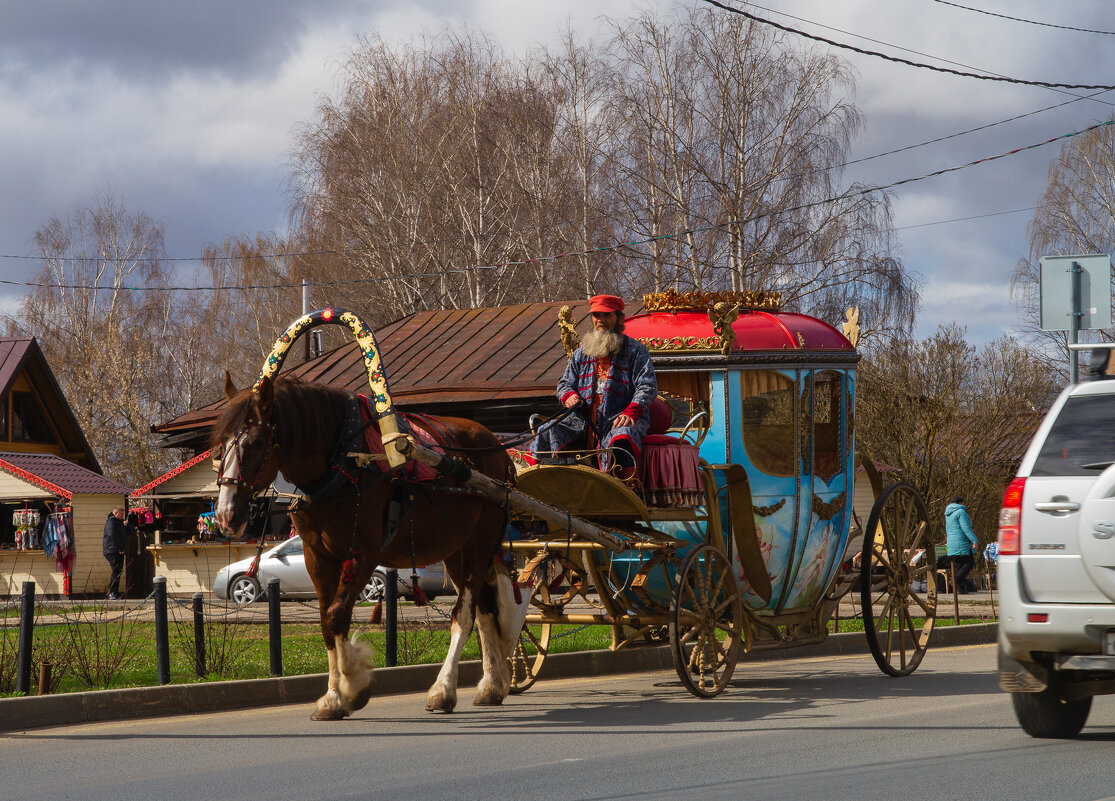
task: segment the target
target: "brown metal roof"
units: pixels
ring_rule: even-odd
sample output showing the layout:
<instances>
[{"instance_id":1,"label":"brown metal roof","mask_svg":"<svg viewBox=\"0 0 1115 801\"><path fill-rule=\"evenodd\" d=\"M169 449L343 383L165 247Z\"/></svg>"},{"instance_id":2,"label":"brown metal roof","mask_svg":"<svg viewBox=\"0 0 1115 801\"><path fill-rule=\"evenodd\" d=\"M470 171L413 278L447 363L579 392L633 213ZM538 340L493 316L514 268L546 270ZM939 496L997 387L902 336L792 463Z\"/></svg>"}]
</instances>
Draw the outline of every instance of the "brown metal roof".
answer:
<instances>
[{"instance_id":1,"label":"brown metal roof","mask_svg":"<svg viewBox=\"0 0 1115 801\"><path fill-rule=\"evenodd\" d=\"M70 497L75 494L93 494L126 495L129 489L86 468L51 454L0 452L0 469L65 497Z\"/></svg>"},{"instance_id":2,"label":"brown metal roof","mask_svg":"<svg viewBox=\"0 0 1115 801\"><path fill-rule=\"evenodd\" d=\"M0 393L7 391L19 373L27 356L34 339L28 338L6 338L0 340Z\"/></svg>"},{"instance_id":3,"label":"brown metal roof","mask_svg":"<svg viewBox=\"0 0 1115 801\"><path fill-rule=\"evenodd\" d=\"M557 314L562 305L571 305L578 326L589 316L587 301L524 304L493 308L415 312L376 331L393 398L401 408L498 401L554 400L555 387L567 361L558 333ZM356 343L349 343L288 371L305 379L359 392L368 389L367 373ZM168 445L192 443L200 446L202 435L224 410L225 398L151 428L165 437ZM629 316L641 311L641 302L628 305Z\"/></svg>"}]
</instances>

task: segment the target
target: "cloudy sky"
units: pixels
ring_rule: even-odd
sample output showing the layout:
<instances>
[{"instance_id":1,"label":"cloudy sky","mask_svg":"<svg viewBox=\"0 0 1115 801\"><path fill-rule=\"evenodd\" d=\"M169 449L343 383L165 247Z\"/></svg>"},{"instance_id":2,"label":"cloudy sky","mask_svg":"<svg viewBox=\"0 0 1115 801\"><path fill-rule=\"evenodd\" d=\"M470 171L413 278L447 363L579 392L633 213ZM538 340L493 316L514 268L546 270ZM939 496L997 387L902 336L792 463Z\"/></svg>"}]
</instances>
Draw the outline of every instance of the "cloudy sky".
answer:
<instances>
[{"instance_id":1,"label":"cloudy sky","mask_svg":"<svg viewBox=\"0 0 1115 801\"><path fill-rule=\"evenodd\" d=\"M187 259L230 235L284 229L287 205L284 183L294 127L312 118L315 95L334 91L336 69L360 36L375 30L394 42L462 21L491 34L509 50L552 41L566 20L587 37L599 33L599 14L622 18L646 7L668 11L683 4L665 0L549 0L316 0L195 0L189 4L162 0L0 0L0 280L30 280L36 263L12 257L32 255L32 234L51 217L91 203L106 190L166 224L168 255ZM924 280L918 334L927 335L942 321L957 320L978 343L1012 330L1020 321L1006 284L1009 271L1027 252L1026 228L1059 145L1048 146L894 190L895 221L905 263ZM1092 100L1075 100L1086 93L980 81L901 65L841 50L859 76L855 102L866 115L866 127L851 152L857 160L1067 102L1065 106L957 138L852 165L845 180L887 184L1029 145L1110 118L1115 91ZM767 0L752 13L823 37L921 62L1027 80L1076 84L1115 84L1115 37L1011 21L932 0ZM1052 4L1035 0L962 0L961 5L1061 26L1115 31L1115 9L1105 0ZM0 285L0 308L11 309L24 290Z\"/></svg>"}]
</instances>

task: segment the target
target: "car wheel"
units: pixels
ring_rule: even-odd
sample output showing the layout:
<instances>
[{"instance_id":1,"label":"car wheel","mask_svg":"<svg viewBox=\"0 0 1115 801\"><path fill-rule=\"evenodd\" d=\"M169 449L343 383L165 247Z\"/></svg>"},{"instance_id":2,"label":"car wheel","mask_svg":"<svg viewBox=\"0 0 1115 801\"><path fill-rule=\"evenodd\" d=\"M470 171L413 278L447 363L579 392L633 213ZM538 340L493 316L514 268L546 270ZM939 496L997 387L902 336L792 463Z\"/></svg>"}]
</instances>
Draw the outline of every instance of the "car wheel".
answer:
<instances>
[{"instance_id":1,"label":"car wheel","mask_svg":"<svg viewBox=\"0 0 1115 801\"><path fill-rule=\"evenodd\" d=\"M369 602L378 602L384 598L386 589L386 575L379 571L374 572L366 586L363 589L360 596L362 601Z\"/></svg>"},{"instance_id":2,"label":"car wheel","mask_svg":"<svg viewBox=\"0 0 1115 801\"><path fill-rule=\"evenodd\" d=\"M228 597L240 605L247 605L252 603L260 598L262 594L261 586L256 579L243 574L234 578L229 586Z\"/></svg>"},{"instance_id":3,"label":"car wheel","mask_svg":"<svg viewBox=\"0 0 1115 801\"><path fill-rule=\"evenodd\" d=\"M1062 696L1057 682L1050 682L1046 689L1036 693L1011 692L1014 709L1019 723L1025 732L1035 738L1069 739L1077 736L1085 724L1092 705L1092 697L1076 700L1065 700Z\"/></svg>"}]
</instances>

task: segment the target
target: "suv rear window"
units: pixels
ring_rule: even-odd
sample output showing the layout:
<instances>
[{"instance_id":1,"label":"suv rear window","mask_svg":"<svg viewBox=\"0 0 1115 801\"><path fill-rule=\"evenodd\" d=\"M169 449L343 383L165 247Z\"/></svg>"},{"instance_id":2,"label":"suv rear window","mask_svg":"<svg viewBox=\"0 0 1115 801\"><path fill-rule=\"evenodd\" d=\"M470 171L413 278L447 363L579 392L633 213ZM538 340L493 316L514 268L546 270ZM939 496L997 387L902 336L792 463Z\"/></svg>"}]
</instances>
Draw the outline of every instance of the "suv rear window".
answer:
<instances>
[{"instance_id":1,"label":"suv rear window","mask_svg":"<svg viewBox=\"0 0 1115 801\"><path fill-rule=\"evenodd\" d=\"M1115 395L1091 395L1068 398L1042 446L1031 475L1036 476L1098 476L1102 468L1085 469L1084 465L1105 465L1115 461Z\"/></svg>"}]
</instances>

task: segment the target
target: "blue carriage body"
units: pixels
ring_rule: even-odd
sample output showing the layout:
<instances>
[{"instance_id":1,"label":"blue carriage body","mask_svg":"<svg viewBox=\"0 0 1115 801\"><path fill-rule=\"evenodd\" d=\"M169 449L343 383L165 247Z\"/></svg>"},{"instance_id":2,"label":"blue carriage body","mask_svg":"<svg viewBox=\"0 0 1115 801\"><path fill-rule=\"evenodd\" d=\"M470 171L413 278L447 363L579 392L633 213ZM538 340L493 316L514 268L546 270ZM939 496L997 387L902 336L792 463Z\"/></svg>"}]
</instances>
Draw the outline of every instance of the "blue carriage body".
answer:
<instances>
[{"instance_id":1,"label":"blue carriage body","mask_svg":"<svg viewBox=\"0 0 1115 801\"><path fill-rule=\"evenodd\" d=\"M726 353L709 347L718 341L707 311L682 309L647 313L627 319L626 333L644 342L651 350L663 394L677 398L680 393L693 409L704 409L709 413L708 430L700 446L700 457L712 467L728 550L733 551L724 465L741 465L749 480L756 533L773 592L767 601L752 590L745 579L738 554L731 552L747 606L770 615L812 608L823 600L844 557L852 521L855 370L859 355L842 333L821 320L803 315L766 310L743 310L732 326L735 336ZM706 541L707 533L701 523L652 519L654 529L694 545ZM651 555L647 551L629 551L613 557L611 571L619 584ZM645 589L656 603L668 604L672 586L660 570L651 573ZM639 600L620 586L632 608L639 609ZM676 569L688 549L681 548L669 569Z\"/></svg>"}]
</instances>

